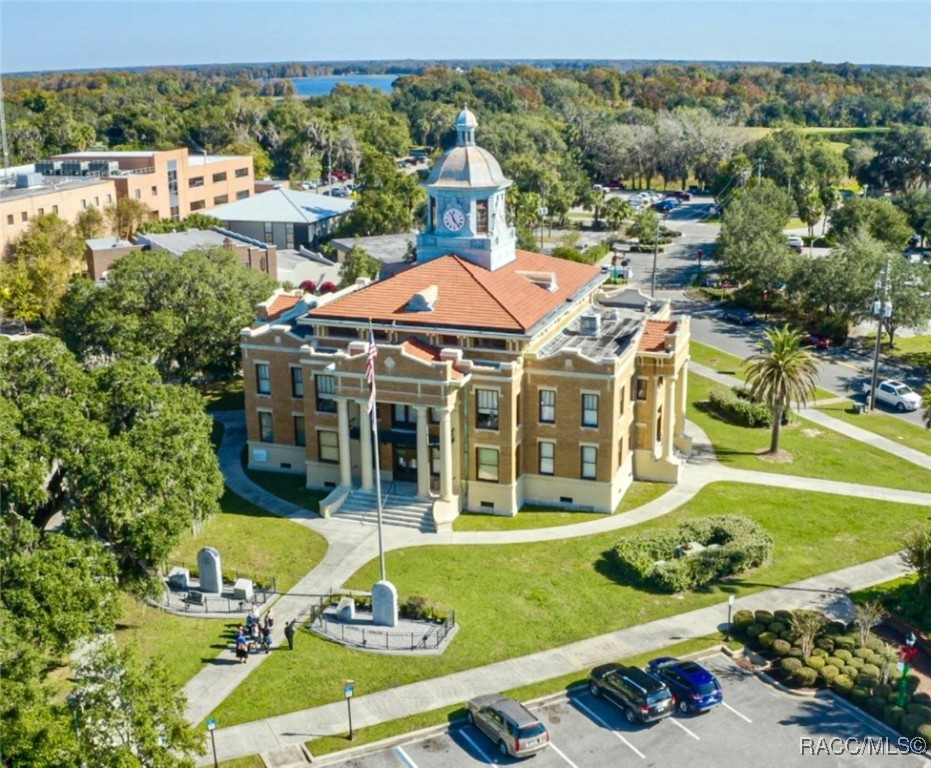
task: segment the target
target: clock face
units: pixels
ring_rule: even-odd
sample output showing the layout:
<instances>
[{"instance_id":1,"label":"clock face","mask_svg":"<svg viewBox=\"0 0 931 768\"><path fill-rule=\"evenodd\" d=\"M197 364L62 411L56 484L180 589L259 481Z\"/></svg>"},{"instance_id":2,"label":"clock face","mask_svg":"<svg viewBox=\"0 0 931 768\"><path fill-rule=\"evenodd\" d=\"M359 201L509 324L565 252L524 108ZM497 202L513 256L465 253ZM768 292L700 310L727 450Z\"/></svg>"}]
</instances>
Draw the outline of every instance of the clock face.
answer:
<instances>
[{"instance_id":1,"label":"clock face","mask_svg":"<svg viewBox=\"0 0 931 768\"><path fill-rule=\"evenodd\" d=\"M446 210L443 216L443 223L446 229L453 231L459 231L465 226L465 217L463 213L459 208L451 207Z\"/></svg>"}]
</instances>

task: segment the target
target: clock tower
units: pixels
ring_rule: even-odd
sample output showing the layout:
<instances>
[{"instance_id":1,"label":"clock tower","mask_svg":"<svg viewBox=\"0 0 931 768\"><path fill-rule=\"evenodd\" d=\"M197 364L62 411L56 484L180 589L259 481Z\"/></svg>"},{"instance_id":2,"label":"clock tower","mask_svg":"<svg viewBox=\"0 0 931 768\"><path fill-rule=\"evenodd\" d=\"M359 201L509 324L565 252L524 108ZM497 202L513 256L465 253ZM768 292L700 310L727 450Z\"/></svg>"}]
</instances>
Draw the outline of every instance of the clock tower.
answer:
<instances>
[{"instance_id":1,"label":"clock tower","mask_svg":"<svg viewBox=\"0 0 931 768\"><path fill-rule=\"evenodd\" d=\"M436 163L424 185L428 195L426 228L417 237L417 262L423 263L452 253L492 271L514 260L516 245L515 230L506 221L505 192L512 182L504 176L496 159L488 152L475 144L476 117L467 109L463 109L456 118L457 144Z\"/></svg>"}]
</instances>

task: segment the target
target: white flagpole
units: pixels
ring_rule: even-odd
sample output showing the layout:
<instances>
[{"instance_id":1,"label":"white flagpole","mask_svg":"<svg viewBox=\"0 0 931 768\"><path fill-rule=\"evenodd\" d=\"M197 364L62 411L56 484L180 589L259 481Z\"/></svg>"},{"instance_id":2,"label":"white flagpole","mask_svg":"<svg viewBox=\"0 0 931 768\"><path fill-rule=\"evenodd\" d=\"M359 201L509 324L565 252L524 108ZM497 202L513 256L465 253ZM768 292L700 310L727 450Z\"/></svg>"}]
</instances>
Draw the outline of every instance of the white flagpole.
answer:
<instances>
[{"instance_id":1,"label":"white flagpole","mask_svg":"<svg viewBox=\"0 0 931 768\"><path fill-rule=\"evenodd\" d=\"M373 367L371 384L372 390L371 414L372 436L374 440L375 479L377 503L377 520L379 555L381 581L386 581L386 572L383 539L382 516L382 498L380 476L380 446L378 437L377 414L377 404L374 399L375 395L374 361L370 363ZM370 320L370 334L369 338L370 344L374 344L374 336Z\"/></svg>"}]
</instances>

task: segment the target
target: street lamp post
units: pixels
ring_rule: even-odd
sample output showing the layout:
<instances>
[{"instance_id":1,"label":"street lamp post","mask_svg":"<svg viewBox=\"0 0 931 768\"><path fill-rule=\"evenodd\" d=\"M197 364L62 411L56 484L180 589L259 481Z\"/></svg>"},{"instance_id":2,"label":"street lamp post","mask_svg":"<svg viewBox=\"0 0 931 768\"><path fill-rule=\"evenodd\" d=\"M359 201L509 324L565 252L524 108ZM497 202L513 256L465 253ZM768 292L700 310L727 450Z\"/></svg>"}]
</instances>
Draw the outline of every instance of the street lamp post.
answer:
<instances>
[{"instance_id":1,"label":"street lamp post","mask_svg":"<svg viewBox=\"0 0 931 768\"><path fill-rule=\"evenodd\" d=\"M217 722L215 718L209 718L206 722L206 727L211 736L212 750L213 754L214 768L218 768L218 763L215 739L215 733Z\"/></svg>"},{"instance_id":2,"label":"street lamp post","mask_svg":"<svg viewBox=\"0 0 931 768\"><path fill-rule=\"evenodd\" d=\"M354 740L354 734L352 722L351 706L351 702L354 690L353 685L354 681L350 679L345 682L344 689L344 695L347 701L348 723L349 729L348 738L350 741Z\"/></svg>"},{"instance_id":3,"label":"street lamp post","mask_svg":"<svg viewBox=\"0 0 931 768\"><path fill-rule=\"evenodd\" d=\"M891 261L887 260L883 272L881 283L879 287L880 297L872 303L872 312L877 318L877 327L869 399L867 405L868 411L874 411L876 404L876 391L878 380L878 372L881 347L883 320L891 317L892 305L888 298L888 284L890 265Z\"/></svg>"},{"instance_id":4,"label":"street lamp post","mask_svg":"<svg viewBox=\"0 0 931 768\"><path fill-rule=\"evenodd\" d=\"M732 630L732 614L735 601L735 595L731 594L728 597L728 616L725 642L729 644Z\"/></svg>"}]
</instances>

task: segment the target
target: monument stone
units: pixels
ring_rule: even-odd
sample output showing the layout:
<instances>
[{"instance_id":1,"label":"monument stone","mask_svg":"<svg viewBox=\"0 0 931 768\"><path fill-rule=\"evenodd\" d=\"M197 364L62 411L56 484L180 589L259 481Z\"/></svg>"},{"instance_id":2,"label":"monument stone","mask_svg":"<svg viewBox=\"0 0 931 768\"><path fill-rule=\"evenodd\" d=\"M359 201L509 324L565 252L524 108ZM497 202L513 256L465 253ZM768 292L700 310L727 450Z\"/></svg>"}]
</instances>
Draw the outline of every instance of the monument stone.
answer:
<instances>
[{"instance_id":1,"label":"monument stone","mask_svg":"<svg viewBox=\"0 0 931 768\"><path fill-rule=\"evenodd\" d=\"M222 594L222 577L221 560L219 551L212 547L205 547L198 552L197 559L199 575L200 591L209 594Z\"/></svg>"},{"instance_id":2,"label":"monument stone","mask_svg":"<svg viewBox=\"0 0 931 768\"><path fill-rule=\"evenodd\" d=\"M372 587L372 599L373 623L378 626L396 627L398 622L398 597L396 588L392 583L386 580L380 580Z\"/></svg>"}]
</instances>

